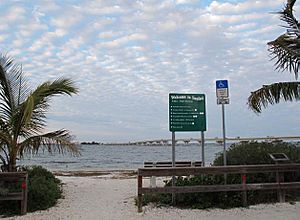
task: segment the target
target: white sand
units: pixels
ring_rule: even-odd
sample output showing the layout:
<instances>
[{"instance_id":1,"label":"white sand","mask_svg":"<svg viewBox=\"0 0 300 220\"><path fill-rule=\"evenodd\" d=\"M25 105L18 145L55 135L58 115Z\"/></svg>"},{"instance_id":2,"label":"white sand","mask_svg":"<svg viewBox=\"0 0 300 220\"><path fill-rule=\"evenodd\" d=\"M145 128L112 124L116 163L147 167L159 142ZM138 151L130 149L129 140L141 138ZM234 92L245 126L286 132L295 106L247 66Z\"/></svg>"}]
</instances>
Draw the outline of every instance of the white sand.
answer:
<instances>
[{"instance_id":1,"label":"white sand","mask_svg":"<svg viewBox=\"0 0 300 220\"><path fill-rule=\"evenodd\" d=\"M137 213L137 208L134 203L134 198L136 195L136 179L131 179L115 178L115 175L109 175L98 177L59 177L64 184L64 199L60 199L57 205L45 211L40 211L8 219L33 220L43 220L70 219L74 220L79 219L114 219L118 220L125 219L147 219L156 220L166 219L170 220L181 219L200 219L211 220L215 219L230 220L264 220L268 219L275 220L300 220L300 201L293 205L287 203L270 205L259 205L248 208L238 208L227 210L217 209L213 209L209 211L203 210L168 208L156 208L151 206L143 207L143 213Z\"/></svg>"}]
</instances>

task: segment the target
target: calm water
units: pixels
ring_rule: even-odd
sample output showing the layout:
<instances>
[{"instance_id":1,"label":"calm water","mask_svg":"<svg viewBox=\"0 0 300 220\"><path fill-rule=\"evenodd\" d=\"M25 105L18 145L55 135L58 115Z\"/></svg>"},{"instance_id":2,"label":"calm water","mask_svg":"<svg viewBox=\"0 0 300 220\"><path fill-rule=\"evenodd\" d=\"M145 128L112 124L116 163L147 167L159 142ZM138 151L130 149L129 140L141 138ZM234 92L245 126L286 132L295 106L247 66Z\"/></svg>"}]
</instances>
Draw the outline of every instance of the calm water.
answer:
<instances>
[{"instance_id":1,"label":"calm water","mask_svg":"<svg viewBox=\"0 0 300 220\"><path fill-rule=\"evenodd\" d=\"M77 157L66 155L61 155L57 154L53 155L49 155L47 152L43 153L42 152L34 156L27 155L20 162L20 164L27 165L41 165L51 170L77 170L122 169L135 169L143 167L144 161L171 161L172 156L171 155L172 146L120 146L98 145L81 145L81 156ZM201 161L201 148L199 145L181 146L176 146L176 160ZM223 147L220 145L207 143L205 147L205 162L208 164L213 161L217 153L222 151Z\"/></svg>"}]
</instances>

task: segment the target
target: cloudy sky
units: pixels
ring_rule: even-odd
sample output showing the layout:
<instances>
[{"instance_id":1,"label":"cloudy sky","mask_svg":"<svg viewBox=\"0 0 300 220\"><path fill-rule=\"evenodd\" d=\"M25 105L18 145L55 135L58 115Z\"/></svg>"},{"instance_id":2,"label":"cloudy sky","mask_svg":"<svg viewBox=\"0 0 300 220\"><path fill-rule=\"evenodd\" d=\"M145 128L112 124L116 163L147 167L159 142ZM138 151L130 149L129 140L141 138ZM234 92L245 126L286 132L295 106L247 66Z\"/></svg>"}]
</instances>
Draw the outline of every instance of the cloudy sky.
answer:
<instances>
[{"instance_id":1,"label":"cloudy sky","mask_svg":"<svg viewBox=\"0 0 300 220\"><path fill-rule=\"evenodd\" d=\"M206 137L221 137L221 106L216 104L215 83L216 79L228 79L230 90L230 104L226 106L226 117L227 137L299 135L300 120L299 115L299 103L283 103L264 110L262 114L256 115L247 108L247 98L251 91L258 89L263 84L268 84L279 81L294 81L294 76L287 72L276 72L267 50L266 43L274 39L285 31L277 15L272 13L283 8L285 0L149 0L32 0L0 0L1 21L0 26L0 53L7 53L15 58L17 62L22 63L24 72L34 89L41 82L64 76L73 78L81 90L75 97L60 97L53 100L48 119L48 130L64 128L71 130L77 141L117 142L164 138L170 138L171 134L168 130L168 93L202 93L206 94L207 124ZM198 137L200 133L180 133L177 137ZM300 8L296 5L296 16Z\"/></svg>"}]
</instances>

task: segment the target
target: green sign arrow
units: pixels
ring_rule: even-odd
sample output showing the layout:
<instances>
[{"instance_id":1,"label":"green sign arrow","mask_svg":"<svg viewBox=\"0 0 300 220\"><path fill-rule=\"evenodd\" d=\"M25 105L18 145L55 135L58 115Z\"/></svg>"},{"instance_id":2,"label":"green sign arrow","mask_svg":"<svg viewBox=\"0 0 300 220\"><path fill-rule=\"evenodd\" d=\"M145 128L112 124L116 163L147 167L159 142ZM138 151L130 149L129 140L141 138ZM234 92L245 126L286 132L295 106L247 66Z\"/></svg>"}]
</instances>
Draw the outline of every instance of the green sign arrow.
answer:
<instances>
[{"instance_id":1,"label":"green sign arrow","mask_svg":"<svg viewBox=\"0 0 300 220\"><path fill-rule=\"evenodd\" d=\"M206 122L205 99L205 94L169 94L169 130L172 132L182 131L180 132L188 131L206 131Z\"/></svg>"}]
</instances>

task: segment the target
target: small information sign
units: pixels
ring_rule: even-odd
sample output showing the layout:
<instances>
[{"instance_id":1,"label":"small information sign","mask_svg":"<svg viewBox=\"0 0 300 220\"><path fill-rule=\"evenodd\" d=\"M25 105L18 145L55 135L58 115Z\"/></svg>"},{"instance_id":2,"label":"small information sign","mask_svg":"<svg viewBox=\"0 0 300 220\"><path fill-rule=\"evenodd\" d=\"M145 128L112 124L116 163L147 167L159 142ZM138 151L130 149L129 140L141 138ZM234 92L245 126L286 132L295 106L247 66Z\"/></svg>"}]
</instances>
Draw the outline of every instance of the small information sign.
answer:
<instances>
[{"instance_id":1,"label":"small information sign","mask_svg":"<svg viewBox=\"0 0 300 220\"><path fill-rule=\"evenodd\" d=\"M217 103L218 105L229 104L229 99L228 84L228 80L217 80L216 83L216 89Z\"/></svg>"},{"instance_id":2,"label":"small information sign","mask_svg":"<svg viewBox=\"0 0 300 220\"><path fill-rule=\"evenodd\" d=\"M218 105L225 104L229 104L229 98L220 98L222 99L217 99L217 103Z\"/></svg>"},{"instance_id":3,"label":"small information sign","mask_svg":"<svg viewBox=\"0 0 300 220\"><path fill-rule=\"evenodd\" d=\"M216 94L218 99L227 98L229 97L228 86L228 81L226 80L217 80L216 83Z\"/></svg>"},{"instance_id":4,"label":"small information sign","mask_svg":"<svg viewBox=\"0 0 300 220\"><path fill-rule=\"evenodd\" d=\"M181 132L188 131L206 131L206 122L205 99L205 94L169 94L169 130L172 132L183 131Z\"/></svg>"}]
</instances>

